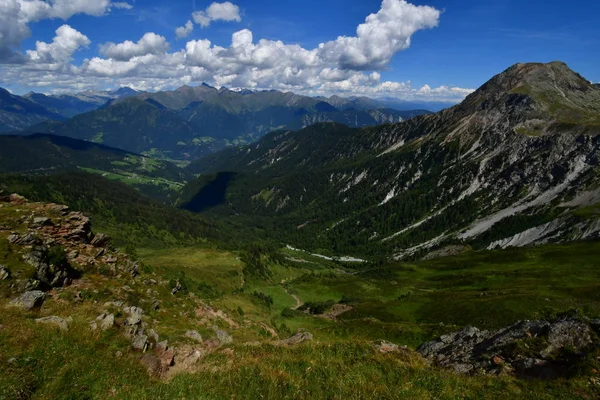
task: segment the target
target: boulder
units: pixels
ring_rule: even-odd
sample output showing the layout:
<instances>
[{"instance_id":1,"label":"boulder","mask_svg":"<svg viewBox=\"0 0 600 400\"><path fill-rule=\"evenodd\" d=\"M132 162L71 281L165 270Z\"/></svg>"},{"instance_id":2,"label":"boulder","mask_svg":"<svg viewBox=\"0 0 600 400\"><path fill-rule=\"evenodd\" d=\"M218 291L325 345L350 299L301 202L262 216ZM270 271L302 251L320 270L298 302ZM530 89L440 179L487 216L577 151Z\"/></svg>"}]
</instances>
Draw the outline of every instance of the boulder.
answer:
<instances>
[{"instance_id":1,"label":"boulder","mask_svg":"<svg viewBox=\"0 0 600 400\"><path fill-rule=\"evenodd\" d=\"M212 327L214 328L212 328L216 335L219 341L223 344L229 344L233 342L233 337L223 330L219 329L215 326Z\"/></svg>"},{"instance_id":2,"label":"boulder","mask_svg":"<svg viewBox=\"0 0 600 400\"><path fill-rule=\"evenodd\" d=\"M67 331L68 329L68 324L67 320L64 319L57 316L49 316L47 317L39 318L34 321L37 323L48 324L57 326L60 330Z\"/></svg>"},{"instance_id":3,"label":"boulder","mask_svg":"<svg viewBox=\"0 0 600 400\"><path fill-rule=\"evenodd\" d=\"M280 345L288 346L291 345L296 345L306 341L313 340L313 336L311 333L307 332L300 332L287 339L281 340L277 343Z\"/></svg>"},{"instance_id":4,"label":"boulder","mask_svg":"<svg viewBox=\"0 0 600 400\"><path fill-rule=\"evenodd\" d=\"M30 310L37 309L41 308L46 296L44 292L40 291L29 291L24 293L16 299L12 300L10 304L14 306L22 308L26 310Z\"/></svg>"},{"instance_id":5,"label":"boulder","mask_svg":"<svg viewBox=\"0 0 600 400\"><path fill-rule=\"evenodd\" d=\"M144 351L146 351L148 345L147 341L148 337L145 335L138 334L140 335L135 335L132 340L132 347L137 350Z\"/></svg>"},{"instance_id":6,"label":"boulder","mask_svg":"<svg viewBox=\"0 0 600 400\"><path fill-rule=\"evenodd\" d=\"M194 330L190 330L185 333L185 336L194 340L201 343L202 342L202 338L200 334L196 331Z\"/></svg>"},{"instance_id":7,"label":"boulder","mask_svg":"<svg viewBox=\"0 0 600 400\"><path fill-rule=\"evenodd\" d=\"M108 314L104 313L99 316L98 316L94 322L96 325L96 327L98 327L103 331L109 330L113 327L115 322L115 318L114 314ZM92 328L95 329L97 328Z\"/></svg>"},{"instance_id":8,"label":"boulder","mask_svg":"<svg viewBox=\"0 0 600 400\"><path fill-rule=\"evenodd\" d=\"M131 307L127 307L123 310L130 316L126 319L125 324L131 326L140 324L142 320L143 311L142 309L138 307L133 306Z\"/></svg>"}]
</instances>

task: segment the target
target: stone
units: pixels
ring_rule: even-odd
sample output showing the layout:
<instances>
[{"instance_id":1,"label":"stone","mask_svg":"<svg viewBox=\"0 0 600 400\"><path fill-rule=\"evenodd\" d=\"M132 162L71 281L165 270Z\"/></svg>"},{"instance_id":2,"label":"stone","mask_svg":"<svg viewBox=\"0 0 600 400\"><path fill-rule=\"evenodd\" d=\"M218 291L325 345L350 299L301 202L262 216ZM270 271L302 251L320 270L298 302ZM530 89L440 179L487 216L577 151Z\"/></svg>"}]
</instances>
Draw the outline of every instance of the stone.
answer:
<instances>
[{"instance_id":1,"label":"stone","mask_svg":"<svg viewBox=\"0 0 600 400\"><path fill-rule=\"evenodd\" d=\"M591 343L592 343L591 334L591 330L587 324L579 321L560 321L550 326L548 334L548 340L549 346L540 353L544 358L547 357L555 351L562 348L568 347L573 350L580 351Z\"/></svg>"},{"instance_id":2,"label":"stone","mask_svg":"<svg viewBox=\"0 0 600 400\"><path fill-rule=\"evenodd\" d=\"M161 360L157 357L151 354L143 354L140 358L140 360L144 366L146 366L148 373L152 376L156 376L161 374L162 369Z\"/></svg>"},{"instance_id":3,"label":"stone","mask_svg":"<svg viewBox=\"0 0 600 400\"><path fill-rule=\"evenodd\" d=\"M102 233L97 233L93 238L90 243L92 245L96 247L104 247L108 244L110 240L109 236Z\"/></svg>"},{"instance_id":4,"label":"stone","mask_svg":"<svg viewBox=\"0 0 600 400\"><path fill-rule=\"evenodd\" d=\"M97 318L98 323L101 330L104 331L111 329L114 325L115 321L115 317L114 314L103 314Z\"/></svg>"},{"instance_id":5,"label":"stone","mask_svg":"<svg viewBox=\"0 0 600 400\"><path fill-rule=\"evenodd\" d=\"M281 340L277 344L287 346L292 345L296 345L306 341L313 340L313 336L311 333L307 332L300 332L287 339Z\"/></svg>"},{"instance_id":6,"label":"stone","mask_svg":"<svg viewBox=\"0 0 600 400\"><path fill-rule=\"evenodd\" d=\"M24 293L16 299L12 300L10 304L14 306L22 308L26 310L40 309L46 297L45 293L41 291L35 290L37 291L29 291Z\"/></svg>"},{"instance_id":7,"label":"stone","mask_svg":"<svg viewBox=\"0 0 600 400\"><path fill-rule=\"evenodd\" d=\"M147 342L148 337L145 335L135 335L132 340L132 347L137 350L144 351L146 351L148 343Z\"/></svg>"},{"instance_id":8,"label":"stone","mask_svg":"<svg viewBox=\"0 0 600 400\"><path fill-rule=\"evenodd\" d=\"M402 349L406 349L406 347L405 346L401 347L393 343L383 340L378 340L373 343L375 349L382 353L394 353L398 352Z\"/></svg>"},{"instance_id":9,"label":"stone","mask_svg":"<svg viewBox=\"0 0 600 400\"><path fill-rule=\"evenodd\" d=\"M161 354L160 359L160 361L163 368L167 368L173 365L175 356L174 350L166 350Z\"/></svg>"},{"instance_id":10,"label":"stone","mask_svg":"<svg viewBox=\"0 0 600 400\"><path fill-rule=\"evenodd\" d=\"M433 341L424 344L417 349L419 353L439 366L450 368L459 373L498 373L514 371L518 375L523 376L547 378L562 376L566 372L568 364L573 362L573 350L584 355L586 348L592 344L592 330L586 322L578 319L551 321L521 321L507 327L494 331L481 331L470 326L460 331L444 335ZM527 347L527 342L534 339L541 350L515 353L515 348ZM563 349L569 349L570 356L564 356Z\"/></svg>"},{"instance_id":11,"label":"stone","mask_svg":"<svg viewBox=\"0 0 600 400\"><path fill-rule=\"evenodd\" d=\"M34 321L37 323L48 324L57 326L60 330L67 331L68 329L68 324L67 320L64 319L57 316L49 316L47 317L39 318Z\"/></svg>"},{"instance_id":12,"label":"stone","mask_svg":"<svg viewBox=\"0 0 600 400\"><path fill-rule=\"evenodd\" d=\"M14 193L10 195L9 198L10 203L15 204L19 204L17 205L23 204L27 202L26 198L22 196L15 193Z\"/></svg>"},{"instance_id":13,"label":"stone","mask_svg":"<svg viewBox=\"0 0 600 400\"><path fill-rule=\"evenodd\" d=\"M50 218L46 217L35 217L33 220L33 224L36 226L43 226L52 225L52 222Z\"/></svg>"},{"instance_id":14,"label":"stone","mask_svg":"<svg viewBox=\"0 0 600 400\"><path fill-rule=\"evenodd\" d=\"M3 265L0 265L0 281L2 280L6 280L11 278L11 274L9 270Z\"/></svg>"},{"instance_id":15,"label":"stone","mask_svg":"<svg viewBox=\"0 0 600 400\"><path fill-rule=\"evenodd\" d=\"M150 329L148 333L148 337L154 341L156 343L158 343L159 339L159 335L152 329Z\"/></svg>"},{"instance_id":16,"label":"stone","mask_svg":"<svg viewBox=\"0 0 600 400\"><path fill-rule=\"evenodd\" d=\"M202 342L202 338L200 334L196 331L194 330L190 330L185 333L185 336L194 340L201 343Z\"/></svg>"},{"instance_id":17,"label":"stone","mask_svg":"<svg viewBox=\"0 0 600 400\"><path fill-rule=\"evenodd\" d=\"M142 320L143 311L141 308L132 306L133 307L128 307L123 310L130 316L126 319L125 324L131 326L140 324Z\"/></svg>"},{"instance_id":18,"label":"stone","mask_svg":"<svg viewBox=\"0 0 600 400\"><path fill-rule=\"evenodd\" d=\"M165 352L169 349L167 340L160 342L158 342L156 346L156 350L160 353L164 353Z\"/></svg>"},{"instance_id":19,"label":"stone","mask_svg":"<svg viewBox=\"0 0 600 400\"><path fill-rule=\"evenodd\" d=\"M212 328L216 335L219 341L223 344L229 344L233 342L233 337L223 330L220 329L215 326L212 327Z\"/></svg>"}]
</instances>

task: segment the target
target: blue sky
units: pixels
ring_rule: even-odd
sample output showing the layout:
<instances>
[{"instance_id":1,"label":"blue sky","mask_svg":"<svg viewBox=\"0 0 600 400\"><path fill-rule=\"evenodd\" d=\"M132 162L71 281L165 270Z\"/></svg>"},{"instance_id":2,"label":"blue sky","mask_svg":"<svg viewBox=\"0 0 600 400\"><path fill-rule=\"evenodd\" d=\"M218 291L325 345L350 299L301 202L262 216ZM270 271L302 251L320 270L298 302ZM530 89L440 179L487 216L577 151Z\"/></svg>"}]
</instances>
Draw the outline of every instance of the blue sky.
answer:
<instances>
[{"instance_id":1,"label":"blue sky","mask_svg":"<svg viewBox=\"0 0 600 400\"><path fill-rule=\"evenodd\" d=\"M218 86L289 90L311 94L329 94L383 96L423 100L458 101L492 76L517 62L561 60L593 82L600 82L600 25L593 21L600 13L600 2L588 0L574 2L530 0L433 0L404 2L400 0L330 0L291 2L268 0L238 0L210 9L212 2L196 0L138 0L126 3L107 0L48 0L45 6L41 0L0 0L0 38L3 29L13 29L0 42L0 85L18 93L31 90L44 92L110 88L127 85L146 90L160 90L205 81ZM375 20L367 25L376 34L359 36L356 29L371 14L376 14ZM188 20L192 29L186 37L177 38L176 28L185 26ZM23 13L23 3L32 2L42 11ZM232 34L241 31L239 46L232 48ZM326 51L317 51L320 43L328 43ZM348 41L336 40L340 35L355 38ZM262 46L258 44L259 39L268 39ZM143 36L150 33L142 43L138 43ZM128 40L134 43L118 45Z\"/></svg>"}]
</instances>

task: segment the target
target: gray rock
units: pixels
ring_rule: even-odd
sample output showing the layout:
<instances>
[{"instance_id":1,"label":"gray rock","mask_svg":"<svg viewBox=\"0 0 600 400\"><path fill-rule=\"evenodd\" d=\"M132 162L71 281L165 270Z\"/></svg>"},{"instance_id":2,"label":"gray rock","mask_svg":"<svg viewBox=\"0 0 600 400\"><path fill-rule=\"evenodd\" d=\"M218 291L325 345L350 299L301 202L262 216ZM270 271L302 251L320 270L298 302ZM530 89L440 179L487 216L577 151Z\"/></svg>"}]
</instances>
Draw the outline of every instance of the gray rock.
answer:
<instances>
[{"instance_id":1,"label":"gray rock","mask_svg":"<svg viewBox=\"0 0 600 400\"><path fill-rule=\"evenodd\" d=\"M110 240L110 236L101 233L97 233L92 239L90 244L96 247L104 247L108 244Z\"/></svg>"},{"instance_id":2,"label":"gray rock","mask_svg":"<svg viewBox=\"0 0 600 400\"><path fill-rule=\"evenodd\" d=\"M50 316L46 317L35 319L36 323L48 324L57 326L60 330L67 331L68 329L68 324L67 320L64 319L57 316Z\"/></svg>"},{"instance_id":3,"label":"gray rock","mask_svg":"<svg viewBox=\"0 0 600 400\"><path fill-rule=\"evenodd\" d=\"M35 217L33 220L33 224L37 226L41 226L52 225L52 221L47 217L42 216L44 217Z\"/></svg>"},{"instance_id":4,"label":"gray rock","mask_svg":"<svg viewBox=\"0 0 600 400\"><path fill-rule=\"evenodd\" d=\"M417 349L420 354L441 366L453 369L460 373L476 373L481 372L498 373L508 370L513 370L521 375L544 377L560 376L567 360L560 360L561 350L566 348L582 351L592 343L592 336L590 327L584 322L580 320L563 320L554 322L542 321L522 321L496 331L483 331L470 327L442 336L438 339L424 344ZM530 354L515 354L514 350L517 343L535 338L545 346L533 359Z\"/></svg>"},{"instance_id":5,"label":"gray rock","mask_svg":"<svg viewBox=\"0 0 600 400\"><path fill-rule=\"evenodd\" d=\"M216 335L219 341L223 344L229 344L233 342L233 337L226 332L220 329L219 330L216 326L212 326L214 327L212 328Z\"/></svg>"},{"instance_id":6,"label":"gray rock","mask_svg":"<svg viewBox=\"0 0 600 400\"><path fill-rule=\"evenodd\" d=\"M311 333L307 332L301 332L289 338L284 340L281 340L277 343L280 345L296 345L306 341L313 340L313 336Z\"/></svg>"},{"instance_id":7,"label":"gray rock","mask_svg":"<svg viewBox=\"0 0 600 400\"><path fill-rule=\"evenodd\" d=\"M108 314L104 313L102 314L96 318L97 326L103 331L109 330L113 327L115 322L115 318L114 314Z\"/></svg>"},{"instance_id":8,"label":"gray rock","mask_svg":"<svg viewBox=\"0 0 600 400\"><path fill-rule=\"evenodd\" d=\"M200 334L196 331L194 330L190 330L185 333L185 336L199 342L202 342L202 338Z\"/></svg>"},{"instance_id":9,"label":"gray rock","mask_svg":"<svg viewBox=\"0 0 600 400\"><path fill-rule=\"evenodd\" d=\"M383 340L378 340L374 342L373 343L373 347L374 345L375 349L382 353L396 353L401 351L401 349L405 349L408 347L404 346L401 347L393 343Z\"/></svg>"},{"instance_id":10,"label":"gray rock","mask_svg":"<svg viewBox=\"0 0 600 400\"><path fill-rule=\"evenodd\" d=\"M158 343L159 339L159 335L152 329L150 329L148 333L148 337L154 341L156 343Z\"/></svg>"},{"instance_id":11,"label":"gray rock","mask_svg":"<svg viewBox=\"0 0 600 400\"><path fill-rule=\"evenodd\" d=\"M147 341L148 337L145 335L137 335L133 337L132 342L132 347L137 350L146 351L148 345Z\"/></svg>"},{"instance_id":12,"label":"gray rock","mask_svg":"<svg viewBox=\"0 0 600 400\"><path fill-rule=\"evenodd\" d=\"M143 311L141 308L132 306L133 307L128 307L123 310L130 316L126 319L125 324L131 326L140 324L142 320Z\"/></svg>"},{"instance_id":13,"label":"gray rock","mask_svg":"<svg viewBox=\"0 0 600 400\"><path fill-rule=\"evenodd\" d=\"M6 280L11 278L11 274L9 270L3 265L0 265L0 281L2 280Z\"/></svg>"},{"instance_id":14,"label":"gray rock","mask_svg":"<svg viewBox=\"0 0 600 400\"><path fill-rule=\"evenodd\" d=\"M41 308L46 296L44 292L40 291L29 291L24 293L16 299L12 300L10 304L14 306L22 308L26 310L30 310L37 309Z\"/></svg>"}]
</instances>

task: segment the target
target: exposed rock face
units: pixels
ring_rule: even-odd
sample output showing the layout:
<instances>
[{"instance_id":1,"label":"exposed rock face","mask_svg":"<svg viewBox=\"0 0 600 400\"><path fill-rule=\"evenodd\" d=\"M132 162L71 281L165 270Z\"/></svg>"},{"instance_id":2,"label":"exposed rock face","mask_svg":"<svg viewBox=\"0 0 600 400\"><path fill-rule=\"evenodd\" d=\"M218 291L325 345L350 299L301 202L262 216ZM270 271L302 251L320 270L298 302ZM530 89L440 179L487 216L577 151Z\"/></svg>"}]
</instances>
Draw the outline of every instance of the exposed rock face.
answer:
<instances>
[{"instance_id":1,"label":"exposed rock face","mask_svg":"<svg viewBox=\"0 0 600 400\"><path fill-rule=\"evenodd\" d=\"M13 287L15 291L34 290L48 290L52 288L67 286L80 277L81 273L92 267L102 265L116 275L124 272L134 277L138 274L139 264L109 246L109 236L102 234L93 234L89 217L79 212L70 212L67 206L54 204L33 203L18 195L0 196L0 201L9 203L14 209L14 217L9 226L3 226L0 230L11 231L6 240L12 245L16 247L24 262L35 268L33 276L30 280L17 279ZM6 268L0 267L0 280L8 279L11 275Z\"/></svg>"},{"instance_id":2,"label":"exposed rock face","mask_svg":"<svg viewBox=\"0 0 600 400\"><path fill-rule=\"evenodd\" d=\"M41 291L29 291L24 293L16 299L12 300L10 304L14 306L22 308L28 310L39 309L42 305L46 297L45 293Z\"/></svg>"},{"instance_id":3,"label":"exposed rock face","mask_svg":"<svg viewBox=\"0 0 600 400\"><path fill-rule=\"evenodd\" d=\"M482 331L473 327L467 327L460 331L441 336L439 339L423 344L417 351L424 357L443 367L448 367L460 373L492 373L513 372L520 375L543 377L559 376L565 368L564 351L575 352L583 355L592 342L592 331L587 322L576 319L569 319L552 322L546 321L522 321L508 327L495 331Z\"/></svg>"}]
</instances>

